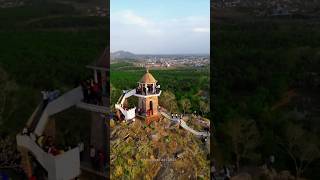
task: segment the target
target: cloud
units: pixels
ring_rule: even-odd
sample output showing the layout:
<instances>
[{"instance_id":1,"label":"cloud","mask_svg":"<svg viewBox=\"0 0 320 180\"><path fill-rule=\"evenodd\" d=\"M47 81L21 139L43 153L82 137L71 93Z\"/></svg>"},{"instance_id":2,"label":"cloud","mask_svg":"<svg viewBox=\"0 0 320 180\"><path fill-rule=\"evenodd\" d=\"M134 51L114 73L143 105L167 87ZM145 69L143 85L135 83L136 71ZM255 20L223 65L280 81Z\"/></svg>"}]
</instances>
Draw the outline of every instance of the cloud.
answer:
<instances>
[{"instance_id":1,"label":"cloud","mask_svg":"<svg viewBox=\"0 0 320 180\"><path fill-rule=\"evenodd\" d=\"M195 29L194 27L192 31L194 32L201 33L206 33L210 32L210 28L200 27L196 27Z\"/></svg>"},{"instance_id":2,"label":"cloud","mask_svg":"<svg viewBox=\"0 0 320 180\"><path fill-rule=\"evenodd\" d=\"M157 24L151 20L145 17L139 15L133 11L131 10L124 10L126 11L122 11L111 14L111 26L124 25L128 25L128 31L134 29L147 33L150 35L158 34L162 32L161 31L159 27L157 27Z\"/></svg>"},{"instance_id":3,"label":"cloud","mask_svg":"<svg viewBox=\"0 0 320 180\"><path fill-rule=\"evenodd\" d=\"M134 52L146 53L161 52L165 53L192 52L209 52L210 28L210 17L202 16L192 16L168 18L156 18L149 16L141 15L144 13L138 13L132 10L124 10L111 13L111 50L128 50Z\"/></svg>"},{"instance_id":4,"label":"cloud","mask_svg":"<svg viewBox=\"0 0 320 180\"><path fill-rule=\"evenodd\" d=\"M125 19L124 23L137 25L142 27L146 27L150 26L151 22L150 22L145 18L141 16L136 15L136 14L131 11L124 11L122 17L123 15L124 21Z\"/></svg>"}]
</instances>

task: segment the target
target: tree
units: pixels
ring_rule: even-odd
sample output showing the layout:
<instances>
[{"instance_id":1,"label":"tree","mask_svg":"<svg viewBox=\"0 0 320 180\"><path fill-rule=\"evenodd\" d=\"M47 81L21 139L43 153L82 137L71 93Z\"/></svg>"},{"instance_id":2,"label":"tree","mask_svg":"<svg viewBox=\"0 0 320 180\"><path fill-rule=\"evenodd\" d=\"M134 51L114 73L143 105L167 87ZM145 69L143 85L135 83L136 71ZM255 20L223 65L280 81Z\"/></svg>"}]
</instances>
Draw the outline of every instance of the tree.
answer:
<instances>
[{"instance_id":1,"label":"tree","mask_svg":"<svg viewBox=\"0 0 320 180\"><path fill-rule=\"evenodd\" d=\"M205 103L207 102L201 101L199 103L199 108L201 112L202 116L204 115L202 114L205 114L209 112L210 110L209 104Z\"/></svg>"},{"instance_id":2,"label":"tree","mask_svg":"<svg viewBox=\"0 0 320 180\"><path fill-rule=\"evenodd\" d=\"M254 159L258 156L257 155L254 151L257 146L259 143L260 136L254 120L240 119L233 119L235 120L230 120L226 122L223 126L224 131L231 141L231 145L233 153L235 154L236 162L236 166L237 170L239 170L240 164L240 160L243 158Z\"/></svg>"},{"instance_id":3,"label":"tree","mask_svg":"<svg viewBox=\"0 0 320 180\"><path fill-rule=\"evenodd\" d=\"M181 101L180 99L180 104L182 107L184 115L185 113L190 111L191 105L191 103L189 99L182 99Z\"/></svg>"},{"instance_id":4,"label":"tree","mask_svg":"<svg viewBox=\"0 0 320 180\"><path fill-rule=\"evenodd\" d=\"M9 78L8 74L0 67L0 125L10 119L14 113L16 109L16 106L17 100L14 95L17 89L17 85L12 81Z\"/></svg>"},{"instance_id":5,"label":"tree","mask_svg":"<svg viewBox=\"0 0 320 180\"><path fill-rule=\"evenodd\" d=\"M16 152L16 147L14 143L13 142L15 141L13 137L9 136L4 136L0 138L0 169L7 168L5 169L9 168L18 169L19 167L19 159L20 157L17 151Z\"/></svg>"},{"instance_id":6,"label":"tree","mask_svg":"<svg viewBox=\"0 0 320 180\"><path fill-rule=\"evenodd\" d=\"M293 124L289 124L289 125L286 130L285 137L281 139L279 144L285 151L289 156L294 163L295 166L296 176L298 178L302 176L304 172L312 162L319 158L320 158L320 150L317 143L318 142L316 137L310 133L308 132L298 125Z\"/></svg>"},{"instance_id":7,"label":"tree","mask_svg":"<svg viewBox=\"0 0 320 180\"><path fill-rule=\"evenodd\" d=\"M177 111L178 107L175 95L170 91L164 91L160 97L159 100L159 104L170 111L171 112Z\"/></svg>"},{"instance_id":8,"label":"tree","mask_svg":"<svg viewBox=\"0 0 320 180\"><path fill-rule=\"evenodd\" d=\"M8 74L0 67L0 127L4 127L1 125L5 122L10 120L16 109L16 102L15 93L17 89L17 85L12 81L9 78ZM13 137L12 136L4 135L0 134L0 169L3 168L18 168L18 159L19 157L17 153L15 145L13 142L15 141Z\"/></svg>"}]
</instances>

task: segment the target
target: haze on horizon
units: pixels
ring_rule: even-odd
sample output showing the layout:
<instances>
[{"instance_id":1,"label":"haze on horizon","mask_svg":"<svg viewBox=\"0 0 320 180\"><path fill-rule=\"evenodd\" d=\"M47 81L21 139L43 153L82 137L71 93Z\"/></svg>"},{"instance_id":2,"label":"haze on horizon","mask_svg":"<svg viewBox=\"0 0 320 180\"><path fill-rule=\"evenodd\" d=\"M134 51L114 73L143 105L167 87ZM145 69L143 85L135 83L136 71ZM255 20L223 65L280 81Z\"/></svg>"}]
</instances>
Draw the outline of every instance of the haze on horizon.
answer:
<instances>
[{"instance_id":1,"label":"haze on horizon","mask_svg":"<svg viewBox=\"0 0 320 180\"><path fill-rule=\"evenodd\" d=\"M210 0L173 0L164 0L160 1L140 0L136 1L128 0L111 0L110 17L111 32L110 37L111 52L122 50L131 52L135 54L163 54L167 55L172 54L209 54L210 50Z\"/></svg>"}]
</instances>

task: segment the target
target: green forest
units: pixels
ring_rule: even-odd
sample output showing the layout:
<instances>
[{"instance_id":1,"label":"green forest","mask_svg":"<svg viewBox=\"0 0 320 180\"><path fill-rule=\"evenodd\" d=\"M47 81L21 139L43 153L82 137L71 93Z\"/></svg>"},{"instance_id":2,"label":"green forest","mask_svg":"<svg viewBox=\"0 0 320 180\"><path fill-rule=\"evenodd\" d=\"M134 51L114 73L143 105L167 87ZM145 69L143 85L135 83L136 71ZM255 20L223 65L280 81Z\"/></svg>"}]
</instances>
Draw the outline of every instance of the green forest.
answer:
<instances>
[{"instance_id":1,"label":"green forest","mask_svg":"<svg viewBox=\"0 0 320 180\"><path fill-rule=\"evenodd\" d=\"M174 104L171 108L165 107L169 110L174 113L191 113L195 111L205 116L209 116L209 102L210 80L210 72L209 67L195 68L188 67L184 68L155 70L150 69L150 73L153 75L160 85L162 92L159 100L160 104L166 104L166 100L171 96L173 100L167 103ZM111 95L111 104L113 105L116 103L122 92L122 90L127 90L135 88L137 86L137 82L139 81L146 71L145 68L135 67L132 62L128 61L121 62L112 64L111 63L110 78L112 90ZM183 101L190 101L190 107L188 107L186 112L183 107Z\"/></svg>"},{"instance_id":2,"label":"green forest","mask_svg":"<svg viewBox=\"0 0 320 180\"><path fill-rule=\"evenodd\" d=\"M213 159L220 168L224 165L235 165L238 172L255 167L262 166L271 155L275 157L274 169L278 171L289 170L294 176L312 179L319 179L320 151L319 137L320 133L319 115L320 57L320 25L318 21L313 19L307 20L285 18L281 19L270 19L248 18L238 19L227 18L213 20L211 35L213 39L211 46L213 51L212 72L213 109L214 135L212 145Z\"/></svg>"},{"instance_id":3,"label":"green forest","mask_svg":"<svg viewBox=\"0 0 320 180\"><path fill-rule=\"evenodd\" d=\"M41 95L40 91L44 90L57 89L63 92L72 88L78 85L79 81L90 76L92 72L84 66L92 63L98 59L106 46L109 32L109 28L106 26L107 18L99 17L87 17L80 12L71 5L44 1L37 1L31 5L27 5L19 7L6 8L0 10L0 105L0 148L5 150L0 152L0 169L5 168L16 168L15 156L15 137L22 129L34 110L41 101ZM4 161L12 162L12 165L2 164ZM10 155L5 152L12 152Z\"/></svg>"}]
</instances>

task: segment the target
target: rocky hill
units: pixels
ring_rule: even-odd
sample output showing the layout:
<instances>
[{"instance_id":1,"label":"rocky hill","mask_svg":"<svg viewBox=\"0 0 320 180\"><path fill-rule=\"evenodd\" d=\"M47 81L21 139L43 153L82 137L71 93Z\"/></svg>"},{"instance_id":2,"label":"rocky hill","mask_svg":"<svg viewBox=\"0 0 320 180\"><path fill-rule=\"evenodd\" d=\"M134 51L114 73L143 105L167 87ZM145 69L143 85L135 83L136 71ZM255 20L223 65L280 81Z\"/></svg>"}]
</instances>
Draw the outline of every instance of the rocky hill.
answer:
<instances>
[{"instance_id":1,"label":"rocky hill","mask_svg":"<svg viewBox=\"0 0 320 180\"><path fill-rule=\"evenodd\" d=\"M143 120L138 119L134 122L128 124L122 123L116 125L111 129L111 178L117 178L122 177L132 179L209 179L209 145L201 139L171 123L169 119L163 118L158 122L153 122L150 126L146 126Z\"/></svg>"}]
</instances>

